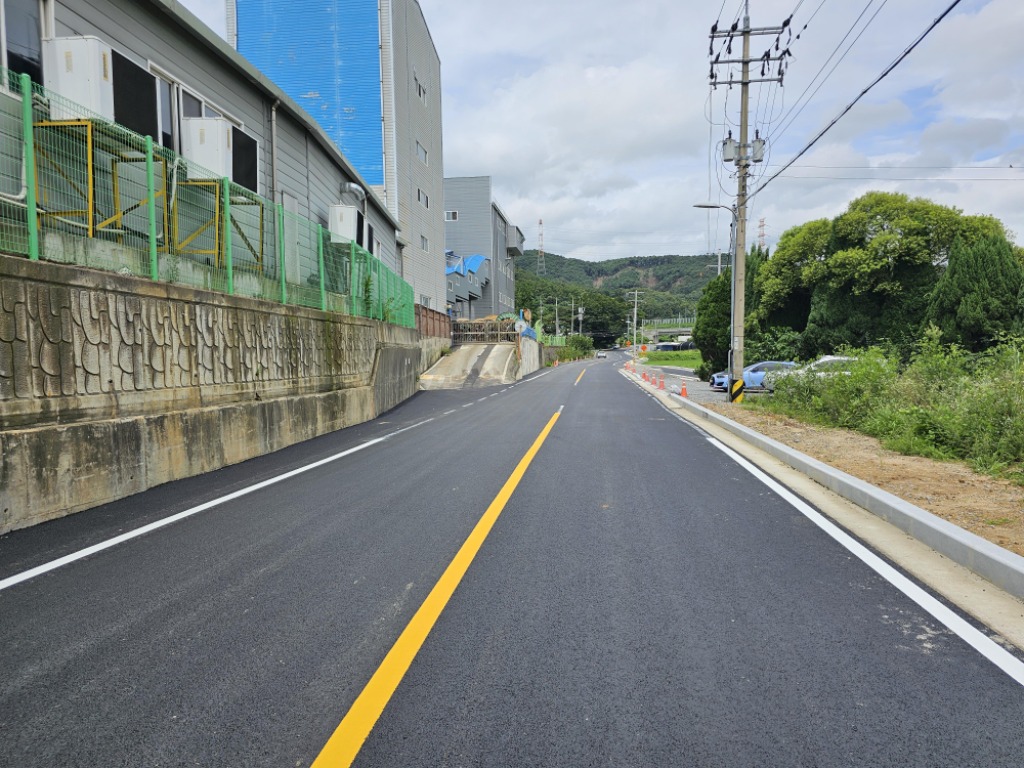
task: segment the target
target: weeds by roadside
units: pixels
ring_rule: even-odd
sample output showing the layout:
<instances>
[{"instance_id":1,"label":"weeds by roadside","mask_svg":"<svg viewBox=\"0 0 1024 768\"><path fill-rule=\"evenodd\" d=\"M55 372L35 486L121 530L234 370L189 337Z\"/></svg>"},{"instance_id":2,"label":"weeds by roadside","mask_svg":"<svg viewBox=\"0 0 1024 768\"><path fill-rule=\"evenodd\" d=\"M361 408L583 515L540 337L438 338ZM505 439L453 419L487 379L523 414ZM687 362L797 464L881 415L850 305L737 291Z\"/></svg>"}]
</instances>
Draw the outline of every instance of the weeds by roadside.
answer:
<instances>
[{"instance_id":1,"label":"weeds by roadside","mask_svg":"<svg viewBox=\"0 0 1024 768\"><path fill-rule=\"evenodd\" d=\"M907 362L880 348L841 351L857 358L849 373L820 376L790 376L780 379L772 396L759 398L751 405L815 423L851 429L878 438L886 448L905 454L944 460L962 460L979 472L1004 477L1024 485L1024 363L1022 359L1023 339L1008 339L984 353L971 354L958 347L940 344L936 333L928 333Z\"/></svg>"}]
</instances>

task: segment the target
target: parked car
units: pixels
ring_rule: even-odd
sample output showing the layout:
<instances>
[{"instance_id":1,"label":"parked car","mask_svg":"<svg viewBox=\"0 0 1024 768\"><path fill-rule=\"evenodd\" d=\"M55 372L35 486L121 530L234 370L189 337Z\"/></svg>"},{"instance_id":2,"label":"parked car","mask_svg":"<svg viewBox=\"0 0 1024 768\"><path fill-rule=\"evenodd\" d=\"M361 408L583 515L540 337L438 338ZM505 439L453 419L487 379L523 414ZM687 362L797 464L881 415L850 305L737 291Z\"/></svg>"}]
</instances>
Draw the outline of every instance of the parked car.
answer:
<instances>
[{"instance_id":1,"label":"parked car","mask_svg":"<svg viewBox=\"0 0 1024 768\"><path fill-rule=\"evenodd\" d=\"M744 389L759 389L764 386L763 382L767 374L774 371L782 371L794 368L798 365L791 361L762 361L743 368Z\"/></svg>"},{"instance_id":2,"label":"parked car","mask_svg":"<svg viewBox=\"0 0 1024 768\"><path fill-rule=\"evenodd\" d=\"M780 379L795 376L807 376L826 377L836 375L850 375L852 362L856 362L856 358L845 356L825 355L807 365L797 368L772 371L765 375L762 386L769 391L773 391Z\"/></svg>"},{"instance_id":3,"label":"parked car","mask_svg":"<svg viewBox=\"0 0 1024 768\"><path fill-rule=\"evenodd\" d=\"M761 361L747 366L743 369L744 389L758 389L762 387L765 376L772 371L795 367L797 363L786 361ZM727 389L730 375L730 371L722 371L712 375L710 382L710 388L723 391Z\"/></svg>"}]
</instances>

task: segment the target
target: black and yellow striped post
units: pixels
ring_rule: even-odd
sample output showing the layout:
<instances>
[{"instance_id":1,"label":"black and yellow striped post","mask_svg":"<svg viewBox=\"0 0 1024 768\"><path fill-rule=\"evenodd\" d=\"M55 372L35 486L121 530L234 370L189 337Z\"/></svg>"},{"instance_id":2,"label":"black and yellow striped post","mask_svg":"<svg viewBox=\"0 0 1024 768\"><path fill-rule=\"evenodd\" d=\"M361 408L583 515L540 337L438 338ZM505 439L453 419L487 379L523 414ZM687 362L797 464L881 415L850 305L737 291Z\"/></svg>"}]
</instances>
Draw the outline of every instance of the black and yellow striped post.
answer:
<instances>
[{"instance_id":1,"label":"black and yellow striped post","mask_svg":"<svg viewBox=\"0 0 1024 768\"><path fill-rule=\"evenodd\" d=\"M743 377L738 379L734 379L730 381L730 388L729 390L730 402L739 403L743 401L744 383Z\"/></svg>"}]
</instances>

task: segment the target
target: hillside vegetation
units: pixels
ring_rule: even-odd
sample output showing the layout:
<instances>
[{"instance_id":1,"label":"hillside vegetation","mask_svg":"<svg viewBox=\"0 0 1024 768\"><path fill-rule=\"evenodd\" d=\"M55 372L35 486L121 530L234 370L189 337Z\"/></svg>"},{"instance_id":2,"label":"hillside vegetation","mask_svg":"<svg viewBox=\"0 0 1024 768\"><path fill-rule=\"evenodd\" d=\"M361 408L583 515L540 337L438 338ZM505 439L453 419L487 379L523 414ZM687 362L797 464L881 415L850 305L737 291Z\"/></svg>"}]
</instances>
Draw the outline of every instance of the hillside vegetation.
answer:
<instances>
[{"instance_id":1,"label":"hillside vegetation","mask_svg":"<svg viewBox=\"0 0 1024 768\"><path fill-rule=\"evenodd\" d=\"M717 257L706 255L679 255L632 257L591 262L550 253L545 253L545 275L537 275L537 250L528 250L516 262L517 282L526 274L557 283L566 283L622 300L629 291L638 290L643 292L639 312L640 318L671 317L693 314L705 285L717 275Z\"/></svg>"}]
</instances>

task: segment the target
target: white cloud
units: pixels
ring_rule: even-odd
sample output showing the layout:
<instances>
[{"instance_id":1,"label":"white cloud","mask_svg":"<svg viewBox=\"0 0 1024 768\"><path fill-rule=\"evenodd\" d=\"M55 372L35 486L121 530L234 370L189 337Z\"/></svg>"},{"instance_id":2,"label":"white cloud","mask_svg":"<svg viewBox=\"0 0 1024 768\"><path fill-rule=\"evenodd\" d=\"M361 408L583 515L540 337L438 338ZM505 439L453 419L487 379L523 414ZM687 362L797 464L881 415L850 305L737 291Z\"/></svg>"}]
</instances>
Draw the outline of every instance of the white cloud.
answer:
<instances>
[{"instance_id":1,"label":"white cloud","mask_svg":"<svg viewBox=\"0 0 1024 768\"><path fill-rule=\"evenodd\" d=\"M739 88L720 87L709 96L708 32L719 4L680 0L642 0L626 5L608 0L519 0L515 3L481 0L452 6L451 0L419 0L442 62L445 175L492 175L497 202L537 246L537 219L544 218L546 250L585 258L695 252L728 246L729 213L695 210L692 203L710 200L730 206L735 194L734 168L709 160L709 151L739 119ZM1017 0L967 0L793 167L752 200L748 230L753 240L764 216L769 246L790 226L840 213L852 199L871 189L894 190L1000 218L1011 229L1024 234L1024 131L1018 130L1024 111L1024 61L1017 38L1024 27L1024 5ZM769 140L769 162L755 170L762 179L779 169L890 63L948 6L948 0L924 0L911 4L873 4L855 27L864 4L834 3L802 5L793 22L792 56L784 86L752 85L751 120ZM793 0L761 0L752 6L752 27L779 25L794 8ZM223 33L222 0L185 0L184 4L216 30ZM741 0L725 0L722 27L730 24L742 6ZM900 166L901 173L857 171L839 166ZM751 52L757 56L773 41L755 36ZM791 111L801 94L816 92L799 114ZM1002 170L950 170L970 164ZM823 86L814 78L835 68ZM783 117L793 120L782 133Z\"/></svg>"}]
</instances>

